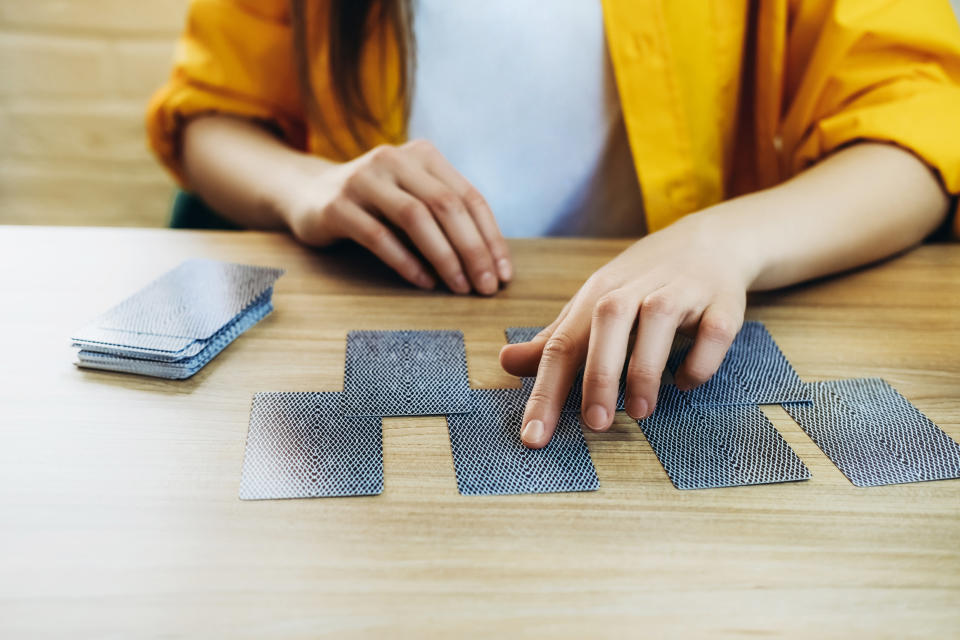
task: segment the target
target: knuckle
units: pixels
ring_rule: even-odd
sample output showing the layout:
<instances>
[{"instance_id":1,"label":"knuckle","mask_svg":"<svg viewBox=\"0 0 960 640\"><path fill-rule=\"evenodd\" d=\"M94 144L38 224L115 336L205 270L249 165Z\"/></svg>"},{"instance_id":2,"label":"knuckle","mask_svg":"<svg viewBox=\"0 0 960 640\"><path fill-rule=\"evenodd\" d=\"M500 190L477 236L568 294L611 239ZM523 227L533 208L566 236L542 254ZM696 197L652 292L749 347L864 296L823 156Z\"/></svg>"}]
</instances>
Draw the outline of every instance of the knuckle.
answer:
<instances>
[{"instance_id":1,"label":"knuckle","mask_svg":"<svg viewBox=\"0 0 960 640\"><path fill-rule=\"evenodd\" d=\"M463 273L459 261L452 255L442 257L436 262L436 267L439 272L446 275L446 279L455 278Z\"/></svg>"},{"instance_id":2,"label":"knuckle","mask_svg":"<svg viewBox=\"0 0 960 640\"><path fill-rule=\"evenodd\" d=\"M417 261L411 257L407 256L403 256L395 261L395 270L402 275L411 279L416 279L423 271Z\"/></svg>"},{"instance_id":3,"label":"knuckle","mask_svg":"<svg viewBox=\"0 0 960 640\"><path fill-rule=\"evenodd\" d=\"M601 295L615 288L613 281L602 270L596 272L588 278L581 289L581 291L594 292Z\"/></svg>"},{"instance_id":4,"label":"knuckle","mask_svg":"<svg viewBox=\"0 0 960 640\"><path fill-rule=\"evenodd\" d=\"M642 384L650 383L655 381L659 382L662 375L662 371L658 371L655 367L645 362L639 362L637 363L631 363L628 368L628 377L631 381L638 382Z\"/></svg>"},{"instance_id":5,"label":"knuckle","mask_svg":"<svg viewBox=\"0 0 960 640\"><path fill-rule=\"evenodd\" d=\"M698 363L685 363L684 368L684 372L688 379L698 385L707 382L712 376L716 372L709 367Z\"/></svg>"},{"instance_id":6,"label":"knuckle","mask_svg":"<svg viewBox=\"0 0 960 640\"><path fill-rule=\"evenodd\" d=\"M333 204L329 204L320 208L315 208L307 206L299 208L291 217L291 229L295 236L304 243L315 246L326 246L333 243L337 236L337 230L340 224L336 217L338 215Z\"/></svg>"},{"instance_id":7,"label":"knuckle","mask_svg":"<svg viewBox=\"0 0 960 640\"><path fill-rule=\"evenodd\" d=\"M444 249L440 249L432 261L434 265L439 272L447 277L454 277L461 273L461 265L459 260L454 252L448 248Z\"/></svg>"},{"instance_id":8,"label":"knuckle","mask_svg":"<svg viewBox=\"0 0 960 640\"><path fill-rule=\"evenodd\" d=\"M463 202L468 206L472 208L488 208L486 200L476 188L471 186L464 191L461 197Z\"/></svg>"},{"instance_id":9,"label":"knuckle","mask_svg":"<svg viewBox=\"0 0 960 640\"><path fill-rule=\"evenodd\" d=\"M315 216L327 223L332 222L339 222L346 218L345 210L346 212L345 202L346 198L340 196L333 199L315 212L309 210L305 212L309 215Z\"/></svg>"},{"instance_id":10,"label":"knuckle","mask_svg":"<svg viewBox=\"0 0 960 640\"><path fill-rule=\"evenodd\" d=\"M350 174L343 183L341 194L346 196L358 194L363 191L366 184L367 177L364 171L359 170Z\"/></svg>"},{"instance_id":11,"label":"knuckle","mask_svg":"<svg viewBox=\"0 0 960 640\"><path fill-rule=\"evenodd\" d=\"M404 201L398 208L396 214L397 218L396 222L404 228L408 228L417 224L422 220L426 213L422 204L418 201L412 198Z\"/></svg>"},{"instance_id":12,"label":"knuckle","mask_svg":"<svg viewBox=\"0 0 960 640\"><path fill-rule=\"evenodd\" d=\"M384 226L379 224L375 224L366 228L361 231L361 243L372 249L381 248L389 241L391 234L389 230Z\"/></svg>"},{"instance_id":13,"label":"knuckle","mask_svg":"<svg viewBox=\"0 0 960 640\"><path fill-rule=\"evenodd\" d=\"M606 389L618 387L619 383L619 375L607 370L597 369L591 370L589 367L585 370L583 379L585 387L589 387Z\"/></svg>"},{"instance_id":14,"label":"knuckle","mask_svg":"<svg viewBox=\"0 0 960 640\"><path fill-rule=\"evenodd\" d=\"M374 164L382 165L391 163L396 159L398 152L397 148L391 145L384 144L374 147L369 153L369 157Z\"/></svg>"},{"instance_id":15,"label":"knuckle","mask_svg":"<svg viewBox=\"0 0 960 640\"><path fill-rule=\"evenodd\" d=\"M318 209L310 211L308 215L312 218L313 222L328 227L337 227L343 230L348 229L353 221L350 206L350 199L344 196L338 196L325 205Z\"/></svg>"},{"instance_id":16,"label":"knuckle","mask_svg":"<svg viewBox=\"0 0 960 640\"><path fill-rule=\"evenodd\" d=\"M529 395L528 402L528 406L541 407L549 405L553 398L541 388L535 384Z\"/></svg>"},{"instance_id":17,"label":"knuckle","mask_svg":"<svg viewBox=\"0 0 960 640\"><path fill-rule=\"evenodd\" d=\"M601 318L608 318L621 317L629 312L628 302L622 294L618 292L610 292L600 297L596 303L594 309L594 317Z\"/></svg>"},{"instance_id":18,"label":"knuckle","mask_svg":"<svg viewBox=\"0 0 960 640\"><path fill-rule=\"evenodd\" d=\"M489 259L487 251L483 246L477 245L471 245L462 248L461 253L466 263L473 266L477 271L489 269Z\"/></svg>"},{"instance_id":19,"label":"knuckle","mask_svg":"<svg viewBox=\"0 0 960 640\"><path fill-rule=\"evenodd\" d=\"M678 306L674 299L668 294L662 293L658 291L650 294L644 299L641 309L641 314L651 316L673 316L677 314Z\"/></svg>"},{"instance_id":20,"label":"knuckle","mask_svg":"<svg viewBox=\"0 0 960 640\"><path fill-rule=\"evenodd\" d=\"M739 323L732 318L724 314L713 313L704 316L701 321L698 333L705 339L717 343L725 343L732 342L739 328Z\"/></svg>"},{"instance_id":21,"label":"knuckle","mask_svg":"<svg viewBox=\"0 0 960 640\"><path fill-rule=\"evenodd\" d=\"M549 361L564 360L571 359L577 356L579 350L576 339L563 332L557 330L547 341L544 346L543 353L543 357Z\"/></svg>"},{"instance_id":22,"label":"knuckle","mask_svg":"<svg viewBox=\"0 0 960 640\"><path fill-rule=\"evenodd\" d=\"M459 208L458 198L451 191L442 191L434 196L430 202L430 207L437 216L441 218L449 218L456 214Z\"/></svg>"},{"instance_id":23,"label":"knuckle","mask_svg":"<svg viewBox=\"0 0 960 640\"><path fill-rule=\"evenodd\" d=\"M417 138L409 141L403 146L412 151L421 153L426 152L431 152L435 150L434 146L429 140L421 138Z\"/></svg>"}]
</instances>

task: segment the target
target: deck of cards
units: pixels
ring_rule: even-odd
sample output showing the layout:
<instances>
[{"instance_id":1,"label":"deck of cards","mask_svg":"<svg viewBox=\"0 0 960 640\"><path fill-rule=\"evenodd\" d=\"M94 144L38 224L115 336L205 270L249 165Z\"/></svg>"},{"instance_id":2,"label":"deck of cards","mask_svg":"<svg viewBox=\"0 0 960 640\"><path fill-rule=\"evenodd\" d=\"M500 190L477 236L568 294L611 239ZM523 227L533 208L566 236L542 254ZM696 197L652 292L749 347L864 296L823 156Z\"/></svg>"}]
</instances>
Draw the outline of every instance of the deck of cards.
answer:
<instances>
[{"instance_id":1,"label":"deck of cards","mask_svg":"<svg viewBox=\"0 0 960 640\"><path fill-rule=\"evenodd\" d=\"M197 259L184 262L106 312L72 336L72 344L77 350L77 365L82 367L132 373L170 379L185 379L195 374L236 338L271 312L273 285L283 272L279 269Z\"/></svg>"}]
</instances>

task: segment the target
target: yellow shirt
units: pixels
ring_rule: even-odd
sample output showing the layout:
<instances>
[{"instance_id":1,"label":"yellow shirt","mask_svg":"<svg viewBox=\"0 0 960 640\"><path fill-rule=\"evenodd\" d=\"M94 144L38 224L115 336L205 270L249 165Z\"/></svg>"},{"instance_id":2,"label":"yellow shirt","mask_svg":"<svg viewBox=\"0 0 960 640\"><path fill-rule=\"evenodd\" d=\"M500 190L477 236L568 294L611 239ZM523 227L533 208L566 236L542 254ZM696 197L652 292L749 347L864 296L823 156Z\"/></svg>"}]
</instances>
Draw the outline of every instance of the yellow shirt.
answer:
<instances>
[{"instance_id":1,"label":"yellow shirt","mask_svg":"<svg viewBox=\"0 0 960 640\"><path fill-rule=\"evenodd\" d=\"M634 162L642 187L648 230L659 230L685 215L735 195L777 184L842 146L861 140L885 141L909 149L936 171L949 194L960 194L960 28L946 0L603 0L606 35ZM151 147L182 185L179 157L180 130L188 118L201 113L222 112L263 120L278 128L291 146L334 159L336 146L308 123L301 105L293 57L287 0L193 0L169 82L152 98L146 118ZM402 141L404 134L400 104L394 100L399 64L388 29L371 37L362 62L362 84L386 135L365 130L373 143ZM329 90L325 42L328 1L309 2L314 88L333 137L352 157L365 151L353 144ZM954 216L953 229L960 236L960 216Z\"/></svg>"}]
</instances>

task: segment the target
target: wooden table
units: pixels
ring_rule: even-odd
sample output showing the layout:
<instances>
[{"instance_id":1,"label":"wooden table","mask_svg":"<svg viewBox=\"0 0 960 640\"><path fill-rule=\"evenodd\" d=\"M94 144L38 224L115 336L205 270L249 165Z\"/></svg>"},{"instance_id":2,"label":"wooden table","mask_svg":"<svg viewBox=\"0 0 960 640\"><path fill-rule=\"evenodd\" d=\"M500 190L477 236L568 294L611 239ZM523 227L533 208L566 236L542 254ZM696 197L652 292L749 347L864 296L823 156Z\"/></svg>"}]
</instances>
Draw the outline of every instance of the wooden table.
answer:
<instances>
[{"instance_id":1,"label":"wooden table","mask_svg":"<svg viewBox=\"0 0 960 640\"><path fill-rule=\"evenodd\" d=\"M764 410L813 473L809 482L689 492L674 489L635 423L621 413L611 433L586 435L602 486L592 493L489 497L459 496L443 417L384 419L385 490L380 497L242 502L237 497L251 395L257 391L341 390L346 332L362 328L461 328L465 334L471 382L474 387L518 386L496 363L505 327L547 323L588 274L627 244L619 241L537 240L513 242L518 279L493 300L413 291L356 251L311 252L276 234L0 227L0 342L0 637L26 637L415 637L434 636L664 637L783 635L805 637L960 637L960 480L864 489L853 487L778 406ZM865 271L753 299L747 317L764 321L804 380L883 376L954 438L960 440L960 246L933 245ZM284 267L288 272L276 285L275 311L190 380L178 382L75 369L68 343L70 332L181 260L196 256Z\"/></svg>"}]
</instances>

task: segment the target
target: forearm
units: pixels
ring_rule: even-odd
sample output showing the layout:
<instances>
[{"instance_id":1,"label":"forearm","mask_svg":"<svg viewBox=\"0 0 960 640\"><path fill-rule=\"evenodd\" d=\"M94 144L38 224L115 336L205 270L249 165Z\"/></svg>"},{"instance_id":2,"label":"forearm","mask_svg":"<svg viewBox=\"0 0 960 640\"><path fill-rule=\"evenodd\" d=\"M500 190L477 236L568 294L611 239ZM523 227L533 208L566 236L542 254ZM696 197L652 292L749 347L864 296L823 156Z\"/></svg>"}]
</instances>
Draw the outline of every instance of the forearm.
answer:
<instances>
[{"instance_id":1,"label":"forearm","mask_svg":"<svg viewBox=\"0 0 960 640\"><path fill-rule=\"evenodd\" d=\"M876 261L918 244L942 223L947 213L949 200L935 176L922 162L909 152L885 144L863 143L841 151L781 185L727 202L696 214L707 226L728 237L738 255L748 256L750 289L755 290L774 289Z\"/></svg>"},{"instance_id":2,"label":"forearm","mask_svg":"<svg viewBox=\"0 0 960 640\"><path fill-rule=\"evenodd\" d=\"M282 229L288 226L286 217L297 185L296 179L309 169L316 173L326 161L294 150L255 123L227 116L211 115L192 120L185 128L183 134L182 160L189 188L224 217L244 227L258 229Z\"/></svg>"}]
</instances>

